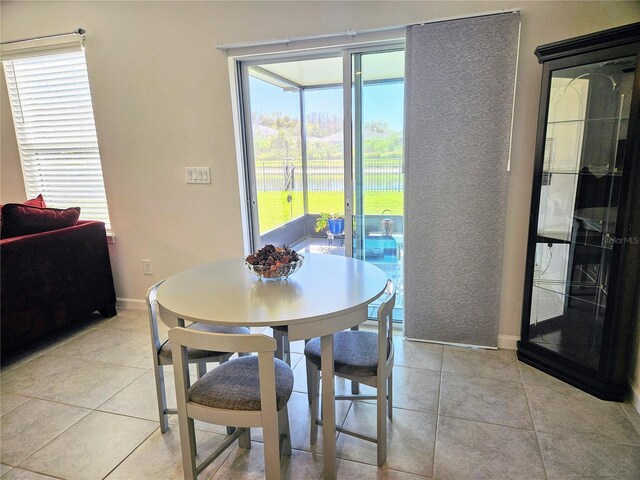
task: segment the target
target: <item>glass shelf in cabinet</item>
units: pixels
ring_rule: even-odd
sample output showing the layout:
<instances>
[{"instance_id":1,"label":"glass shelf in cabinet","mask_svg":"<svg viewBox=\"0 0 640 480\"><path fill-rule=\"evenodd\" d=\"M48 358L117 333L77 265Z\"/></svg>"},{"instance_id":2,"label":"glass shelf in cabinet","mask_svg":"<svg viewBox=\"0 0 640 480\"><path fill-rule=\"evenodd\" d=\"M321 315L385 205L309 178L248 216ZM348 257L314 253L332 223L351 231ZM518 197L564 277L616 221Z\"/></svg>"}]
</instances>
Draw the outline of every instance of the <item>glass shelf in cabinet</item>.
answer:
<instances>
[{"instance_id":1,"label":"glass shelf in cabinet","mask_svg":"<svg viewBox=\"0 0 640 480\"><path fill-rule=\"evenodd\" d=\"M571 282L568 286L577 288L581 287L585 289L592 289L595 291L588 296L593 296L599 300L589 300L586 295L567 295L569 294L559 292L551 287L554 285L559 285L558 281L556 283L541 281L534 276L533 287L556 295L563 300L563 304L567 299L569 302L574 300L579 302L584 305L588 305L602 309L601 311L605 311L606 303L607 290L606 286L600 285L595 285L585 286L576 282Z\"/></svg>"},{"instance_id":2,"label":"glass shelf in cabinet","mask_svg":"<svg viewBox=\"0 0 640 480\"><path fill-rule=\"evenodd\" d=\"M551 174L566 175L574 175L578 176L593 175L599 178L606 177L620 177L623 173L623 169L616 169L613 171L609 170L607 173L602 174L598 173L597 175L593 171L577 171L574 169L551 168L553 169L545 169L542 176ZM581 167L582 170L585 167Z\"/></svg>"},{"instance_id":3,"label":"glass shelf in cabinet","mask_svg":"<svg viewBox=\"0 0 640 480\"><path fill-rule=\"evenodd\" d=\"M630 118L626 117L603 117L601 118L575 119L559 120L551 120L547 122L548 125L552 125L574 123L594 122L605 121L626 121Z\"/></svg>"}]
</instances>

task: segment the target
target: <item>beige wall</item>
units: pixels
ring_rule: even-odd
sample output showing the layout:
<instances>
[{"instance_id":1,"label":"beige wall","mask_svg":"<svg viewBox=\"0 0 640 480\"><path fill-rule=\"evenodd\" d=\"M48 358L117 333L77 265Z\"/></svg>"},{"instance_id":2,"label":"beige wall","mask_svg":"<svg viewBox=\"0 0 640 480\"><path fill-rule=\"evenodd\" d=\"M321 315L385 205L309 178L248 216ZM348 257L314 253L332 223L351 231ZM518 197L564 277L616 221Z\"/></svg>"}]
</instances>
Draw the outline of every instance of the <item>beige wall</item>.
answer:
<instances>
[{"instance_id":1,"label":"beige wall","mask_svg":"<svg viewBox=\"0 0 640 480\"><path fill-rule=\"evenodd\" d=\"M71 31L80 26L87 30L87 59L108 201L117 242L111 249L118 297L142 299L149 284L185 268L207 260L243 255L242 230L227 58L214 48L215 44L340 32L350 29L368 29L445 17L517 7L522 9L522 35L514 127L512 170L510 176L500 330L501 336L519 337L526 240L541 69L532 53L537 45L640 20L640 3L636 2L305 2L73 2L1 2L1 39L6 40ZM23 201L24 193L13 125L2 79L0 202ZM185 185L184 166L211 166L213 185ZM141 258L153 259L154 276L143 276Z\"/></svg>"}]
</instances>

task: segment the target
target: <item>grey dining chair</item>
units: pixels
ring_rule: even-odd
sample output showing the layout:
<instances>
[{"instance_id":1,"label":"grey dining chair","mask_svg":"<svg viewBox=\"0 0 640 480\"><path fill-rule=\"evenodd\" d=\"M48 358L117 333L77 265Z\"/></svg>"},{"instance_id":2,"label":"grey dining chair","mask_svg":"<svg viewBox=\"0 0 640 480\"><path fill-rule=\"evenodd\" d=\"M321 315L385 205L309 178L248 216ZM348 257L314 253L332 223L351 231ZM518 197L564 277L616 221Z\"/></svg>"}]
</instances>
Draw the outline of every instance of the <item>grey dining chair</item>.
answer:
<instances>
[{"instance_id":1,"label":"grey dining chair","mask_svg":"<svg viewBox=\"0 0 640 480\"><path fill-rule=\"evenodd\" d=\"M376 395L336 395L336 400L358 400L373 399L377 400L377 435L373 437L341 427L336 426L336 431L378 444L377 445L377 463L380 467L386 462L387 450L387 431L386 416L392 420L393 394L392 396L394 355L393 340L393 320L392 316L396 295L392 282L388 280L385 299L378 309L378 332L346 330L334 334L334 375L376 388ZM318 425L322 425L322 421L318 419L318 407L321 360L320 338L313 338L305 347L306 360L313 368L311 385L312 393L310 444L315 445L317 438Z\"/></svg>"},{"instance_id":2,"label":"grey dining chair","mask_svg":"<svg viewBox=\"0 0 640 480\"><path fill-rule=\"evenodd\" d=\"M291 349L288 337L288 326L272 326L273 336L277 343L277 348L275 354L276 357L284 361L291 367ZM307 396L310 404L312 403L312 391L313 365L306 361L306 368ZM352 381L352 394L359 394L359 386L357 382ZM359 330L358 326L354 326L351 330ZM306 338L305 345L310 341Z\"/></svg>"},{"instance_id":3,"label":"grey dining chair","mask_svg":"<svg viewBox=\"0 0 640 480\"><path fill-rule=\"evenodd\" d=\"M291 455L291 448L287 404L292 392L294 379L292 370L286 363L273 357L277 342L272 338L261 334L223 334L204 332L177 326L169 331L169 338L173 344L174 366L183 466L185 479L192 480L225 450L238 439L240 448L251 448L250 427L263 427L265 475L268 480L280 479L280 454ZM211 370L191 385L188 364L188 348L217 351L234 351L257 352L258 354L230 360ZM196 448L194 420L221 425L233 424L238 428L214 451L197 466L195 461Z\"/></svg>"},{"instance_id":4,"label":"grey dining chair","mask_svg":"<svg viewBox=\"0 0 640 480\"><path fill-rule=\"evenodd\" d=\"M173 364L173 355L172 346L169 340L162 341L159 334L158 323L157 289L165 281L163 280L149 288L146 299L151 337L152 352L160 426L161 432L164 433L169 429L168 414L176 414L178 410L168 408L167 404L164 374L164 367ZM194 349L188 349L188 362L196 365L198 378L202 377L206 372L206 366L207 362L224 363L236 352L232 353ZM195 330L222 333L245 334L250 333L249 329L244 327L222 327L200 323L193 323L187 328ZM227 427L228 434L233 433L234 427Z\"/></svg>"}]
</instances>

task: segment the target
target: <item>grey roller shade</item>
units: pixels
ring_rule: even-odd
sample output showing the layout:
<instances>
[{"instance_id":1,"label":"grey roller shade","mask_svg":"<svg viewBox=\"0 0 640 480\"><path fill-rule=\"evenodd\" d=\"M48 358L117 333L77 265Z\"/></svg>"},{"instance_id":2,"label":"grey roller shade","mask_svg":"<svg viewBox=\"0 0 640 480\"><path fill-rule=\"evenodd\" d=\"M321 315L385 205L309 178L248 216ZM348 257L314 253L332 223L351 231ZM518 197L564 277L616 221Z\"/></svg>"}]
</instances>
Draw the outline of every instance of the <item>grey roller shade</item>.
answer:
<instances>
[{"instance_id":1,"label":"grey roller shade","mask_svg":"<svg viewBox=\"0 0 640 480\"><path fill-rule=\"evenodd\" d=\"M408 338L488 346L497 346L505 223L509 152L520 15L511 13L415 26L407 28L405 107L405 145L406 165L405 206L405 276L405 333Z\"/></svg>"}]
</instances>

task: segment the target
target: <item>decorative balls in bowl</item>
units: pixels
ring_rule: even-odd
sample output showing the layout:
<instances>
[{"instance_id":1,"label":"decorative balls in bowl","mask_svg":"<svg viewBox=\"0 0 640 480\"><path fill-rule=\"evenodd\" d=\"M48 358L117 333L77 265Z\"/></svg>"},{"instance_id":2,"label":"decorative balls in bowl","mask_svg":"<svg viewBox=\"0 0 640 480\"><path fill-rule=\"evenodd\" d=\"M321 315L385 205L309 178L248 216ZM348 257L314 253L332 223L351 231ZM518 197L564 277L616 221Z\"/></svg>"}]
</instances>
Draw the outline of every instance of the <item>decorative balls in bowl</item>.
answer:
<instances>
[{"instance_id":1,"label":"decorative balls in bowl","mask_svg":"<svg viewBox=\"0 0 640 480\"><path fill-rule=\"evenodd\" d=\"M303 266L304 257L293 250L286 246L278 247L268 244L253 254L246 257L245 262L245 266L260 279L269 280L284 280Z\"/></svg>"}]
</instances>

